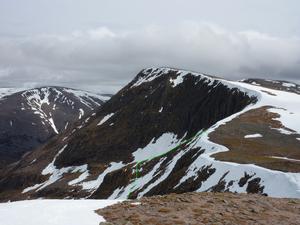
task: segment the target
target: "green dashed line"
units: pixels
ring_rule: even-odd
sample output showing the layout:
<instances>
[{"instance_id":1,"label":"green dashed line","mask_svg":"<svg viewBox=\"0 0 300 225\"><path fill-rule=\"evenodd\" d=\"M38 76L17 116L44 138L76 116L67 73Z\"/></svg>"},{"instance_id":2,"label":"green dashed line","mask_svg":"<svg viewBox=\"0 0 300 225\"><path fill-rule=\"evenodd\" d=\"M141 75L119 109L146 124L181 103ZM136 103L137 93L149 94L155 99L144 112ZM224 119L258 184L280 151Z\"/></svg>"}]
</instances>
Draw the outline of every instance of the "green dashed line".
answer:
<instances>
[{"instance_id":1,"label":"green dashed line","mask_svg":"<svg viewBox=\"0 0 300 225\"><path fill-rule=\"evenodd\" d=\"M135 179L134 184L130 189L130 191L127 197L128 198L129 198L131 194L133 189L135 188L137 184L136 185L137 180L139 177L139 170L140 164L145 163L143 162L154 160L152 159L160 158L164 156L173 151L174 151L178 150L181 146L185 145L191 142L195 139L202 135L203 135L206 130L202 130L200 131L190 138L182 141L176 146L173 148L159 155L149 158L148 158L144 160L138 161L135 166Z\"/></svg>"}]
</instances>

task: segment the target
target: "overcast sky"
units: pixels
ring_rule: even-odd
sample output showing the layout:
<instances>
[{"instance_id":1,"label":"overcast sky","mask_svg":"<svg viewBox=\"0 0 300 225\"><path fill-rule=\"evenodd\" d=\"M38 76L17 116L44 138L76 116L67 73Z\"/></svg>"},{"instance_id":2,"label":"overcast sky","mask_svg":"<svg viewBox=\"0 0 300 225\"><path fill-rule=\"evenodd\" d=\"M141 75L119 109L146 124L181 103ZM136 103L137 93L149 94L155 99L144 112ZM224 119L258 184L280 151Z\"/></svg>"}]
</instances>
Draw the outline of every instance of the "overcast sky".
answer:
<instances>
[{"instance_id":1,"label":"overcast sky","mask_svg":"<svg viewBox=\"0 0 300 225\"><path fill-rule=\"evenodd\" d=\"M60 85L102 92L115 92L128 82L143 68L155 66L167 66L202 72L235 80L248 77L268 78L290 80L300 82L300 0L175 0L38 0L0 0L0 86L21 86Z\"/></svg>"}]
</instances>

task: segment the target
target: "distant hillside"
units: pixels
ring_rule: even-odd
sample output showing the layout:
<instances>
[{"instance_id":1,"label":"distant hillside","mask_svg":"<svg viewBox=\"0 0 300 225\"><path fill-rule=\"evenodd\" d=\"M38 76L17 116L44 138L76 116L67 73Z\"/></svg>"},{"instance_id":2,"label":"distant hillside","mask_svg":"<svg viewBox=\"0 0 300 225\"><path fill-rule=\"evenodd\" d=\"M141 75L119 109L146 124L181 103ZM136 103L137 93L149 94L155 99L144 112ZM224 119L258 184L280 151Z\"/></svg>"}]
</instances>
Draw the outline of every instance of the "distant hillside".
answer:
<instances>
[{"instance_id":1,"label":"distant hillside","mask_svg":"<svg viewBox=\"0 0 300 225\"><path fill-rule=\"evenodd\" d=\"M44 87L27 90L9 88L0 88L0 167L19 160L23 154L45 143L51 138L67 128L72 123L90 114L96 108L103 104L109 97L91 93L79 90L61 87Z\"/></svg>"}]
</instances>

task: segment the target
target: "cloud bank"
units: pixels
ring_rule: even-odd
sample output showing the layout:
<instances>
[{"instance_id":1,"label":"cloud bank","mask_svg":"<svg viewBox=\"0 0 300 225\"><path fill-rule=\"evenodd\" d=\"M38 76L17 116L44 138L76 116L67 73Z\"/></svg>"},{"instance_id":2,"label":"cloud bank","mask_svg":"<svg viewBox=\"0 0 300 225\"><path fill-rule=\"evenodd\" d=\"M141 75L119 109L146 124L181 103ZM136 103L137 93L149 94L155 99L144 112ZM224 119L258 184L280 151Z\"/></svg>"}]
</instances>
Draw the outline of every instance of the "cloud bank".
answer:
<instances>
[{"instance_id":1,"label":"cloud bank","mask_svg":"<svg viewBox=\"0 0 300 225\"><path fill-rule=\"evenodd\" d=\"M213 24L205 23L184 22L176 25L166 27L154 25L148 26L142 29L122 30L115 31L105 27L84 31L75 31L70 34L62 35L48 34L28 37L0 38L0 72L1 86L22 86L61 85L92 90L102 92L115 92L128 82L143 68L153 66L167 66L191 70L219 76L234 80L248 77L267 78L296 81L300 80L300 41L298 37L281 38L253 31L232 32L221 28Z\"/></svg>"}]
</instances>

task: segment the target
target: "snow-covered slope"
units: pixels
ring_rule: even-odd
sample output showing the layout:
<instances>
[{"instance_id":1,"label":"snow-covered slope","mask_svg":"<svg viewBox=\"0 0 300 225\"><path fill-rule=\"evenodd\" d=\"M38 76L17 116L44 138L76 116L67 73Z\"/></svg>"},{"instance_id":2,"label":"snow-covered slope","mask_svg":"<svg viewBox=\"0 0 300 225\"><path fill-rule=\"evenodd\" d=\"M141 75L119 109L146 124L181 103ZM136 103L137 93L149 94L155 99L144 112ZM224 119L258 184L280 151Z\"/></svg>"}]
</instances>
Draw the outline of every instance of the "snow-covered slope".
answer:
<instances>
[{"instance_id":1,"label":"snow-covered slope","mask_svg":"<svg viewBox=\"0 0 300 225\"><path fill-rule=\"evenodd\" d=\"M276 197L291 197L300 198L300 173L289 173L271 170L252 164L240 164L215 160L211 155L221 152L228 151L227 147L211 142L209 139L210 134L214 132L219 126L225 124L248 111L266 106L271 107L268 111L278 114L277 120L283 125L283 128L278 128L278 132L289 135L294 134L296 139L300 140L300 108L300 95L295 93L265 88L256 83L253 85L240 82L224 81L230 87L237 87L248 94L257 96L258 100L255 104L251 104L243 110L226 118L221 120L190 142L191 146L176 154L174 158L168 162L168 166L166 171L157 181L142 192L138 196L144 195L156 185L163 182L175 167L176 161L186 154L193 148L199 148L205 150L203 154L199 155L187 169L185 174L175 186L178 187L185 182L189 180L196 180L200 171L205 167L214 169L215 171L207 180L203 181L197 191L213 191L216 186L222 182L227 185L226 190L233 192L247 192L247 185L240 186L240 179L246 174L250 177L248 182L255 181L259 181L263 187L261 193ZM155 173L158 173L160 167L154 167L152 171L136 180L133 187L128 186L119 190L113 197L118 196L122 198L126 197L131 191L145 188L145 183L151 182ZM165 139L163 134L157 141L155 145L151 143L143 149L145 150L144 160L152 159L147 156L147 151L158 148L165 149L172 149L172 143L179 143L183 140L177 139L173 139L165 140L163 146L159 140L162 138ZM154 79L151 75L145 79L139 80L134 85ZM177 80L183 81L182 77L178 76ZM300 151L300 141L297 147ZM288 159L291 161L299 159ZM187 71L183 76L189 73ZM288 86L286 81L285 86Z\"/></svg>"},{"instance_id":2,"label":"snow-covered slope","mask_svg":"<svg viewBox=\"0 0 300 225\"><path fill-rule=\"evenodd\" d=\"M64 131L76 121L91 114L93 110L97 108L109 99L107 96L63 87L44 87L27 90L8 88L4 88L0 89L0 127L1 131L0 138L0 165L16 161L26 152L35 148L44 143L52 137L60 132Z\"/></svg>"},{"instance_id":3,"label":"snow-covered slope","mask_svg":"<svg viewBox=\"0 0 300 225\"><path fill-rule=\"evenodd\" d=\"M54 119L51 115L60 107L67 107L73 111L77 112L78 120L85 116L86 111L90 111L100 106L105 101L110 99L106 96L87 92L68 88L48 87L44 87L39 89L33 89L22 92L22 97L26 100L27 109L31 110L35 114L39 115L43 123L48 123L52 128L55 133L58 133L58 129L56 127ZM23 102L21 110L27 110ZM68 125L68 121L63 125L64 129L66 129Z\"/></svg>"},{"instance_id":4,"label":"snow-covered slope","mask_svg":"<svg viewBox=\"0 0 300 225\"><path fill-rule=\"evenodd\" d=\"M264 82L256 80L254 84L244 81L236 82L197 73L167 68L150 68L140 72L135 79L109 100L95 113L80 123L73 129L62 134L56 142L49 143L43 148L28 155L17 165L19 169L7 172L0 182L0 191L3 190L1 199L12 199L7 190L13 190L19 193L16 198L58 197L124 199L144 196L192 191L223 191L257 193L278 197L291 197L300 198L300 125L297 119L300 115L300 95L294 90L286 90L273 83L264 88ZM20 179L26 177L27 184L18 185ZM288 86L286 82L279 84Z\"/></svg>"},{"instance_id":5,"label":"snow-covered slope","mask_svg":"<svg viewBox=\"0 0 300 225\"><path fill-rule=\"evenodd\" d=\"M277 113L279 116L276 120L280 121L284 128L277 129L279 133L290 135L291 134L296 134L295 139L300 136L300 121L296 118L300 118L300 97L298 94L287 92L274 90L262 87L255 86L239 82L231 82L231 83L256 92L259 100L256 104L248 106L242 111L220 121L210 128L202 135L195 140L195 147L199 147L205 150L189 167L184 177L183 177L178 185L191 178L193 178L197 175L196 171L200 169L201 167L211 165L211 167L216 169L216 172L206 180L203 184L197 191L203 191L212 190L212 188L222 180L227 184L232 181L228 187L228 190L232 192L246 192L246 186L240 187L238 178L243 177L245 173L251 176L251 180L260 179L261 181L261 185L265 187L262 192L268 195L276 197L289 197L300 198L300 173L293 173L270 170L253 164L240 164L215 160L212 155L219 152L230 151L226 147L212 142L209 139L210 134L214 132L220 125L224 125L240 115L254 109L266 106L273 106L268 110L273 113ZM298 149L300 150L300 143L299 141Z\"/></svg>"},{"instance_id":6,"label":"snow-covered slope","mask_svg":"<svg viewBox=\"0 0 300 225\"><path fill-rule=\"evenodd\" d=\"M100 209L113 204L119 202L115 200L32 200L30 201L21 201L4 203L0 203L0 225L42 225L89 225L99 225L100 222L105 222L104 218L95 213L95 210Z\"/></svg>"}]
</instances>

